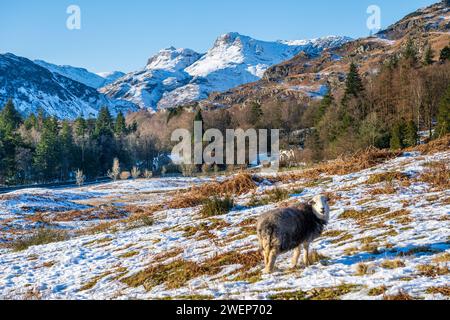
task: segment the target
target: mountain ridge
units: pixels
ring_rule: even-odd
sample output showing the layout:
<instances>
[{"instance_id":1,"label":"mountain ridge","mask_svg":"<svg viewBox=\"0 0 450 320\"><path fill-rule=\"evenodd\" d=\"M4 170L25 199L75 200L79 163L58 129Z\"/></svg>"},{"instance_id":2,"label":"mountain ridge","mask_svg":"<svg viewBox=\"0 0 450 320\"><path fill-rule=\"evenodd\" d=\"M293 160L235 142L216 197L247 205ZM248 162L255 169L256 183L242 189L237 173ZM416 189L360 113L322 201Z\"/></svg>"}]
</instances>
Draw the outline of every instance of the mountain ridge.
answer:
<instances>
[{"instance_id":1,"label":"mountain ridge","mask_svg":"<svg viewBox=\"0 0 450 320\"><path fill-rule=\"evenodd\" d=\"M303 51L312 54L317 54L326 48L338 46L350 40L348 37L329 36L312 40L292 41L278 41L274 42L257 40L235 32L231 32L218 37L214 43L213 47L204 54L198 53L190 49L177 49L173 47L162 50L149 59L147 66L143 69L128 74L108 86L101 88L100 92L104 93L113 98L118 98L131 101L143 108L157 110L170 108L207 98L211 92L224 91L243 84L259 80L267 69L274 64L284 61ZM179 59L181 64L176 64Z\"/></svg>"},{"instance_id":2,"label":"mountain ridge","mask_svg":"<svg viewBox=\"0 0 450 320\"><path fill-rule=\"evenodd\" d=\"M41 109L49 115L57 117L61 119L73 119L81 115L88 117L96 116L99 110L103 106L108 106L113 114L122 111L137 111L136 106L127 101L113 100L100 93L95 89L84 84L73 80L41 66L26 58L17 56L11 53L0 54L0 82L1 86L0 93L0 105L4 105L11 98L19 112L25 115L36 112Z\"/></svg>"}]
</instances>

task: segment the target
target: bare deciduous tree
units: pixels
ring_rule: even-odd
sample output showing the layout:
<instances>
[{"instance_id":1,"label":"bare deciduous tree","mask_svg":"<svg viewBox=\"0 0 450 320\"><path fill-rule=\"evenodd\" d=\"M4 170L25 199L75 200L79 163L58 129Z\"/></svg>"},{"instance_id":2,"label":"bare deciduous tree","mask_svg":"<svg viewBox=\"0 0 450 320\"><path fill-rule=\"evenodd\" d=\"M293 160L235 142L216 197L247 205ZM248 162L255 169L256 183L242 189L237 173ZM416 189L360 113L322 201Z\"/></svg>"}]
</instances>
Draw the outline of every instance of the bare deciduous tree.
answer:
<instances>
[{"instance_id":1,"label":"bare deciduous tree","mask_svg":"<svg viewBox=\"0 0 450 320\"><path fill-rule=\"evenodd\" d=\"M108 172L107 176L113 180L113 181L117 181L119 179L120 175L120 164L118 158L114 158L113 163L112 169L109 171Z\"/></svg>"}]
</instances>

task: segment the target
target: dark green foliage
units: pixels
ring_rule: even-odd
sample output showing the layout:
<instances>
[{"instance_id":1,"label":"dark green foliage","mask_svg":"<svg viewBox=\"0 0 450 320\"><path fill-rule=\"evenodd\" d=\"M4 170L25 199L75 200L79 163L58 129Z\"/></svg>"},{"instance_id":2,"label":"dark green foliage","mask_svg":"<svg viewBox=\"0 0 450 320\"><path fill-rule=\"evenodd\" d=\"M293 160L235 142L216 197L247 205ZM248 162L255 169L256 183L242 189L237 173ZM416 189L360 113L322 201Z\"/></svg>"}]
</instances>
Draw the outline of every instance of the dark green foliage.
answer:
<instances>
[{"instance_id":1,"label":"dark green foliage","mask_svg":"<svg viewBox=\"0 0 450 320\"><path fill-rule=\"evenodd\" d=\"M390 147L394 150L399 150L408 147L417 146L419 138L418 133L418 129L416 124L413 120L406 122L403 118L401 120L395 123L392 129L391 134Z\"/></svg>"},{"instance_id":2,"label":"dark green foliage","mask_svg":"<svg viewBox=\"0 0 450 320\"><path fill-rule=\"evenodd\" d=\"M96 122L94 135L99 136L111 136L113 133L113 126L114 126L112 117L107 107L102 107L100 111Z\"/></svg>"},{"instance_id":3,"label":"dark green foliage","mask_svg":"<svg viewBox=\"0 0 450 320\"><path fill-rule=\"evenodd\" d=\"M423 61L425 65L429 65L433 64L434 60L434 54L432 50L431 46L427 46L425 50Z\"/></svg>"},{"instance_id":4,"label":"dark green foliage","mask_svg":"<svg viewBox=\"0 0 450 320\"><path fill-rule=\"evenodd\" d=\"M263 115L261 104L260 104L256 102L252 102L250 106L249 115L249 121L251 124L255 126L258 125Z\"/></svg>"},{"instance_id":5,"label":"dark green foliage","mask_svg":"<svg viewBox=\"0 0 450 320\"><path fill-rule=\"evenodd\" d=\"M58 178L61 167L60 157L61 155L61 147L58 134L58 122L56 118L51 117L44 120L43 129L40 140L36 147L36 151L34 157L34 165L39 174L40 181L50 181L55 180Z\"/></svg>"},{"instance_id":6,"label":"dark green foliage","mask_svg":"<svg viewBox=\"0 0 450 320\"><path fill-rule=\"evenodd\" d=\"M450 133L450 86L449 86L441 100L439 104L438 115L437 119L438 123L437 127L435 131L435 136L437 137L441 137L449 133Z\"/></svg>"},{"instance_id":7,"label":"dark green foliage","mask_svg":"<svg viewBox=\"0 0 450 320\"><path fill-rule=\"evenodd\" d=\"M404 120L405 119L403 119L394 124L394 125L391 131L390 148L393 150L399 150L405 148L404 139L406 128L406 124Z\"/></svg>"},{"instance_id":8,"label":"dark green foliage","mask_svg":"<svg viewBox=\"0 0 450 320\"><path fill-rule=\"evenodd\" d=\"M405 48L403 54L404 59L410 63L412 65L416 64L417 62L417 56L418 52L416 47L412 38L409 38Z\"/></svg>"},{"instance_id":9,"label":"dark green foliage","mask_svg":"<svg viewBox=\"0 0 450 320\"><path fill-rule=\"evenodd\" d=\"M20 136L16 131L22 121L21 117L15 108L11 100L9 100L0 113L0 144L1 148L0 155L0 184L14 184L19 182L16 170L17 168L16 154L18 147L22 145L22 141Z\"/></svg>"},{"instance_id":10,"label":"dark green foliage","mask_svg":"<svg viewBox=\"0 0 450 320\"><path fill-rule=\"evenodd\" d=\"M19 113L15 108L13 103L12 100L9 100L1 111L0 114L0 130L3 131L6 135L10 134L15 130L18 128L22 121L21 117Z\"/></svg>"},{"instance_id":11,"label":"dark green foliage","mask_svg":"<svg viewBox=\"0 0 450 320\"><path fill-rule=\"evenodd\" d=\"M48 117L40 110L38 115L31 114L23 122L19 114L15 109L13 104L10 100L0 112L0 185L6 185L27 184L37 182L51 182L73 180L75 171L81 169L88 179L105 176L114 158L118 157L125 170L131 170L142 158L143 168L151 168L153 159L157 154L152 139L144 139L139 143L127 138L128 135L135 134L137 127L135 121L129 128L125 124L125 117L119 113L116 120L112 117L107 108L102 108L97 119L85 119L80 117L74 121L60 121L53 117Z\"/></svg>"},{"instance_id":12,"label":"dark green foliage","mask_svg":"<svg viewBox=\"0 0 450 320\"><path fill-rule=\"evenodd\" d=\"M127 130L127 128L125 118L122 112L119 112L116 119L115 124L114 131L117 136L120 136L126 134Z\"/></svg>"},{"instance_id":13,"label":"dark green foliage","mask_svg":"<svg viewBox=\"0 0 450 320\"><path fill-rule=\"evenodd\" d=\"M418 134L418 130L417 126L415 122L411 120L407 124L405 129L404 140L404 146L407 147L412 147L417 145L418 143L419 138Z\"/></svg>"},{"instance_id":14,"label":"dark green foliage","mask_svg":"<svg viewBox=\"0 0 450 320\"><path fill-rule=\"evenodd\" d=\"M314 116L314 124L317 126L323 118L325 114L332 104L333 104L334 100L334 99L330 92L328 92L323 98Z\"/></svg>"},{"instance_id":15,"label":"dark green foliage","mask_svg":"<svg viewBox=\"0 0 450 320\"><path fill-rule=\"evenodd\" d=\"M361 77L360 77L358 68L356 64L355 63L351 63L349 72L347 76L346 83L345 97L348 98L351 96L355 97L359 97L360 95L364 90L364 88Z\"/></svg>"},{"instance_id":16,"label":"dark green foliage","mask_svg":"<svg viewBox=\"0 0 450 320\"><path fill-rule=\"evenodd\" d=\"M448 46L444 47L441 51L440 56L440 61L442 62L446 62L444 61L450 60L450 46Z\"/></svg>"},{"instance_id":17,"label":"dark green foliage","mask_svg":"<svg viewBox=\"0 0 450 320\"><path fill-rule=\"evenodd\" d=\"M230 197L228 196L223 199L222 199L218 197L214 197L210 199L208 199L204 202L203 207L200 214L204 217L209 217L214 216L223 215L229 212L234 206L234 200Z\"/></svg>"}]
</instances>

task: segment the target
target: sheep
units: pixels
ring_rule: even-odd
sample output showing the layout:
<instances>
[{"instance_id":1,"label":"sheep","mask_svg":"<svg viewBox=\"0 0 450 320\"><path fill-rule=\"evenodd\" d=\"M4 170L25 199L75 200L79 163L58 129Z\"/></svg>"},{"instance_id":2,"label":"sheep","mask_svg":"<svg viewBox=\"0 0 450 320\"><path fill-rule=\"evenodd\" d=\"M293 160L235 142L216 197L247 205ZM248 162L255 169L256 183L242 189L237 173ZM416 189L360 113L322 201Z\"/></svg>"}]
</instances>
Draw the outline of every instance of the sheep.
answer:
<instances>
[{"instance_id":1,"label":"sheep","mask_svg":"<svg viewBox=\"0 0 450 320\"><path fill-rule=\"evenodd\" d=\"M264 256L265 269L264 273L268 274L274 272L275 263L278 255L284 253L294 250L294 255L292 259L292 267L296 269L303 245L304 251L304 256L303 261L306 266L310 266L309 252L310 244L321 235L329 220L330 210L327 197L319 195L315 197L307 204L301 204L294 207L274 210L263 215L258 219L257 226L257 232L260 246Z\"/></svg>"}]
</instances>

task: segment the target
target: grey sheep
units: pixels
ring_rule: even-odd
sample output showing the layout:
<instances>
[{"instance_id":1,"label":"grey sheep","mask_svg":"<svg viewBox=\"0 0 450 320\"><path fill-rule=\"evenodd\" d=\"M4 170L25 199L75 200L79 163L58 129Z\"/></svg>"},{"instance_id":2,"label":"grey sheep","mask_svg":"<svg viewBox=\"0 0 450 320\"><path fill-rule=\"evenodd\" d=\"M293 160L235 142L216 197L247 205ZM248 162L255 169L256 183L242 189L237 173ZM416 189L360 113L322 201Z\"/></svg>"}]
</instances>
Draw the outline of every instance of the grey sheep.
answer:
<instances>
[{"instance_id":1,"label":"grey sheep","mask_svg":"<svg viewBox=\"0 0 450 320\"><path fill-rule=\"evenodd\" d=\"M309 252L310 244L321 235L329 220L330 210L327 197L319 195L315 197L307 204L301 204L294 207L274 210L263 215L258 219L257 226L257 232L260 245L264 255L265 273L272 273L274 269L276 261L278 255L284 253L294 250L294 255L292 261L292 267L296 268L301 252L303 245L304 251L304 261L305 265L310 265Z\"/></svg>"}]
</instances>

